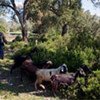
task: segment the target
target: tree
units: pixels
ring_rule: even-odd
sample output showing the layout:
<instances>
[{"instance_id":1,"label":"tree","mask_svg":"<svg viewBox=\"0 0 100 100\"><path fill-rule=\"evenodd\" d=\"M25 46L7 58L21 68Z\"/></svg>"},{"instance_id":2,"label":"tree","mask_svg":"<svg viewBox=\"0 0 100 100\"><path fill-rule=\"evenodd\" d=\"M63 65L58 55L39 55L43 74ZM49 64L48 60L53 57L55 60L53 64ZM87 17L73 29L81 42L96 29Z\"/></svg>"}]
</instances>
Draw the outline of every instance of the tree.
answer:
<instances>
[{"instance_id":1,"label":"tree","mask_svg":"<svg viewBox=\"0 0 100 100\"><path fill-rule=\"evenodd\" d=\"M59 30L60 30L61 35L67 33L67 29L69 25L65 24L71 22L72 16L73 16L73 12L77 12L78 9L81 9L81 0L33 0L31 4L28 6L30 6L29 15L32 19L35 24L34 23L34 27L33 32L36 33L40 34L43 33L47 33L48 29L56 26L58 29Z\"/></svg>"},{"instance_id":2,"label":"tree","mask_svg":"<svg viewBox=\"0 0 100 100\"><path fill-rule=\"evenodd\" d=\"M79 13L77 12L81 11L81 0L24 0L23 7L17 7L15 0L1 0L0 3L1 6L4 7L11 8L14 12L14 16L15 14L18 18L19 22L21 26L23 40L27 41L27 30L28 32L27 24L27 20L29 19L33 19L34 25L34 31L32 32L37 33L46 33L48 29L49 28L50 28L56 25L57 26L59 26L58 29L62 30L61 35L66 33L67 31L68 26L70 25L67 24L66 26L66 23L70 23L72 22L72 19L76 16L74 16L75 14L73 13ZM76 15L77 17L77 14Z\"/></svg>"},{"instance_id":3,"label":"tree","mask_svg":"<svg viewBox=\"0 0 100 100\"><path fill-rule=\"evenodd\" d=\"M24 0L23 6L21 8L18 6L16 4L15 0L0 0L0 6L4 8L4 7L9 9L9 8L14 12L13 16L14 16L16 15L18 19L21 26L22 35L22 39L25 41L27 41L27 36L28 32L27 25L27 19L28 21L27 17L28 13L27 6L30 2L32 0ZM16 17L14 17L14 18L15 18Z\"/></svg>"},{"instance_id":4,"label":"tree","mask_svg":"<svg viewBox=\"0 0 100 100\"><path fill-rule=\"evenodd\" d=\"M14 21L10 21L8 22L9 24L9 31L12 32L16 31L20 31L20 27L19 23L18 23ZM13 26L13 27L12 28L12 26Z\"/></svg>"}]
</instances>

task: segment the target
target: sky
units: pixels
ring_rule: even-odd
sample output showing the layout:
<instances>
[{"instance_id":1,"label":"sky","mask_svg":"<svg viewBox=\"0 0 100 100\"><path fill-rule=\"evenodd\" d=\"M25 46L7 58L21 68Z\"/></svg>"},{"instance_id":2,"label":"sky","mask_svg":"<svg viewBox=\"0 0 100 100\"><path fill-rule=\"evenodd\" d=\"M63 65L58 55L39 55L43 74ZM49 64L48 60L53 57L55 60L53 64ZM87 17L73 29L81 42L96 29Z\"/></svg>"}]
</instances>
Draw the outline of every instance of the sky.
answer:
<instances>
[{"instance_id":1,"label":"sky","mask_svg":"<svg viewBox=\"0 0 100 100\"><path fill-rule=\"evenodd\" d=\"M22 6L24 1L25 0L15 0L16 5L18 6ZM11 14L7 14L5 17L5 18L8 22L11 18ZM3 15L3 17L4 17L4 16Z\"/></svg>"},{"instance_id":2,"label":"sky","mask_svg":"<svg viewBox=\"0 0 100 100\"><path fill-rule=\"evenodd\" d=\"M23 0L15 0L16 4L19 5L23 5L21 4L25 1Z\"/></svg>"},{"instance_id":3,"label":"sky","mask_svg":"<svg viewBox=\"0 0 100 100\"><path fill-rule=\"evenodd\" d=\"M91 1L92 0L81 0L82 2L82 7L84 10L85 11L89 10L91 14L91 15L95 15L100 16L100 7L96 8L98 7L95 7ZM21 6L24 0L15 0L17 5ZM7 13L6 19L9 20L10 19L10 15L8 14ZM99 1L100 1L100 0L99 0Z\"/></svg>"},{"instance_id":4,"label":"sky","mask_svg":"<svg viewBox=\"0 0 100 100\"><path fill-rule=\"evenodd\" d=\"M96 7L92 4L94 3L91 3L91 0L82 0L82 7L84 10L85 11L89 10L92 15L96 15L95 14L98 16L100 16L100 7ZM100 0L99 0L99 1L100 1Z\"/></svg>"}]
</instances>

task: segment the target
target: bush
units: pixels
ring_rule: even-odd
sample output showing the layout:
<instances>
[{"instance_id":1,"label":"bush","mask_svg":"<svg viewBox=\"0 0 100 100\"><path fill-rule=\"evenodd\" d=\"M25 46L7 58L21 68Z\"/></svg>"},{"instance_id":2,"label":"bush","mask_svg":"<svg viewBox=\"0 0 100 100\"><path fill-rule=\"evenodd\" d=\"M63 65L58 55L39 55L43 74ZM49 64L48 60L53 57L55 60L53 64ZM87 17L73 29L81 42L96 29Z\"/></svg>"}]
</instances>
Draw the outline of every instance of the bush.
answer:
<instances>
[{"instance_id":1,"label":"bush","mask_svg":"<svg viewBox=\"0 0 100 100\"><path fill-rule=\"evenodd\" d=\"M53 42L49 44L48 42L48 44L44 43L42 43L37 46L38 50L38 52L34 53L33 56L33 62L38 64L44 62L46 60L50 60L54 62L54 66L57 67L63 63L67 64L69 69L69 71L74 71L82 65L83 63L89 66L91 66L93 61L94 59L95 61L95 55L93 54L93 50L90 48L85 48L85 49L83 52L81 49L71 50L70 51L66 48L68 47L66 47L59 45L59 47L55 46L55 45Z\"/></svg>"},{"instance_id":2,"label":"bush","mask_svg":"<svg viewBox=\"0 0 100 100\"><path fill-rule=\"evenodd\" d=\"M95 61L95 55L93 53L93 49L91 48L86 48L83 50L80 48L76 48L75 50L73 49L67 52L66 55L67 64L69 65L69 69L72 71L75 70L84 63L85 64L89 66L91 66L93 61L94 59Z\"/></svg>"},{"instance_id":3,"label":"bush","mask_svg":"<svg viewBox=\"0 0 100 100\"><path fill-rule=\"evenodd\" d=\"M74 71L82 65L83 63L89 66L92 66L93 62L94 60L95 62L96 56L94 52L93 48L85 47L84 50L80 46L76 46L78 47L74 49L68 49L68 44L70 43L70 39L69 39L70 37L71 36L60 37L62 36L58 35L54 37L50 36L53 38L47 39L49 38L47 34L46 37L45 35L46 41L41 41L39 40L36 46L37 48L37 52L33 53L32 56L33 62L36 64L40 64L45 61L50 60L54 63L54 67L58 67L59 66L63 63L67 64L69 69L69 71ZM19 54L23 54L26 51L28 50L24 50L28 48L25 48L21 50L21 47L23 47L25 44L21 42L16 42L16 43L12 45L12 47L19 48L20 48L20 50L17 52L22 52ZM31 46L27 47L30 48L28 47L33 48L34 48L35 44L34 40L33 42L33 46L32 44L32 40L31 42ZM69 37L68 39L67 37L68 37Z\"/></svg>"},{"instance_id":4,"label":"bush","mask_svg":"<svg viewBox=\"0 0 100 100\"><path fill-rule=\"evenodd\" d=\"M93 48L91 45L92 43L96 43L97 42L92 41L91 34L89 34L89 37L88 36L88 35L86 36L88 37L83 37L87 39L85 40L89 42L88 43L84 41L86 43L82 44L82 39L79 43L79 40L78 42L79 36L78 39L74 36L76 35L72 35L72 33L66 34L62 37L55 29L52 29L48 31L50 33L39 35L34 35L29 37L29 42L30 40L29 44L31 48L34 48L35 45L37 48L37 52L33 53L32 56L33 62L36 64L40 64L45 61L50 60L54 63L54 67L58 67L59 66L63 63L67 64L69 69L69 71L74 71L82 65L83 63L91 67L94 62L98 62L99 56L100 56L100 52L99 52L100 50L95 47L94 47L95 45L93 44ZM17 44L13 44L12 47L17 47L21 49L20 47L22 47L20 43L20 42ZM21 51L20 49L18 52L20 51L22 54L23 49L23 47ZM80 35L84 36L85 35L79 34L77 35L81 36ZM38 41L36 45L35 41L36 42L35 40L36 40ZM89 41L88 40L87 38L89 38L90 38Z\"/></svg>"},{"instance_id":5,"label":"bush","mask_svg":"<svg viewBox=\"0 0 100 100\"><path fill-rule=\"evenodd\" d=\"M24 47L28 45L23 41L19 41L21 42L18 41L16 42L14 42L10 44L10 48L14 50L15 51L20 50Z\"/></svg>"},{"instance_id":6,"label":"bush","mask_svg":"<svg viewBox=\"0 0 100 100\"><path fill-rule=\"evenodd\" d=\"M83 84L84 80L83 82L83 79L79 78L78 80L80 81L81 85L80 89L77 85L77 83L74 84L66 88L67 87L60 87L57 93L56 93L59 98L61 99L76 100L99 100L100 99L99 95L100 97L100 79L99 74L100 76L100 71L95 71L96 77L89 77L88 83L88 87L86 88Z\"/></svg>"},{"instance_id":7,"label":"bush","mask_svg":"<svg viewBox=\"0 0 100 100\"><path fill-rule=\"evenodd\" d=\"M13 41L11 42L22 41L22 39L20 35L17 35Z\"/></svg>"}]
</instances>

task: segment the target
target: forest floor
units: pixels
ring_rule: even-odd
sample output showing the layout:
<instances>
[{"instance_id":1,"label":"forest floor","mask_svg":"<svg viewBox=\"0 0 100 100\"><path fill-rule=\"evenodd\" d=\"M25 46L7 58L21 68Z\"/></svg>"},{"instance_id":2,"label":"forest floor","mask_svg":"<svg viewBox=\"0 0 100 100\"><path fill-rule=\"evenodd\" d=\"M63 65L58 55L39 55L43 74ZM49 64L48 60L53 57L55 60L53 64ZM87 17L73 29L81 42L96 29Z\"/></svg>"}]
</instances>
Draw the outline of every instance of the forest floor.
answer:
<instances>
[{"instance_id":1,"label":"forest floor","mask_svg":"<svg viewBox=\"0 0 100 100\"><path fill-rule=\"evenodd\" d=\"M31 81L26 77L23 78L23 83L20 79L20 75L19 71L20 73L19 69L17 69L14 71L12 76L11 77L9 73L10 71L11 66L13 62L13 61L10 60L5 58L4 60L0 60L0 100L53 100L58 99L53 96L51 91L49 90L45 92L46 91L35 91L34 87L34 83Z\"/></svg>"},{"instance_id":2,"label":"forest floor","mask_svg":"<svg viewBox=\"0 0 100 100\"><path fill-rule=\"evenodd\" d=\"M34 83L32 81L28 80L27 76L26 78L25 76L22 83L20 80L20 74L18 70L14 71L13 75L11 77L9 73L10 71L11 65L13 64L13 60L12 60L8 58L7 57L9 56L6 55L10 53L6 51L7 54L4 55L8 56L4 58L3 60L0 60L0 100L55 100L59 98L55 98L49 90L45 92L43 91L35 91L34 87ZM15 38L11 36L6 36L6 37L8 41L11 41Z\"/></svg>"}]
</instances>

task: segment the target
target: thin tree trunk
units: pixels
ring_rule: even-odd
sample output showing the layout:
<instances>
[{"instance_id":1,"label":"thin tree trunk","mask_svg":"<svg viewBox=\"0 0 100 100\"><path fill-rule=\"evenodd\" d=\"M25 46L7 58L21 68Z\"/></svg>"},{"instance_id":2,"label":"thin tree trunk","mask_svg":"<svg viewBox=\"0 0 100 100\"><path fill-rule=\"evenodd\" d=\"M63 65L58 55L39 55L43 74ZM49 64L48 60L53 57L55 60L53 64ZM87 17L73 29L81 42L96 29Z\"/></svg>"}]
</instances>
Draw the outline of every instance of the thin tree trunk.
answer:
<instances>
[{"instance_id":1,"label":"thin tree trunk","mask_svg":"<svg viewBox=\"0 0 100 100\"><path fill-rule=\"evenodd\" d=\"M26 42L28 42L28 36L27 38L28 32L27 27L24 25L22 28L22 40Z\"/></svg>"}]
</instances>

